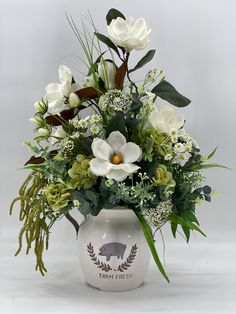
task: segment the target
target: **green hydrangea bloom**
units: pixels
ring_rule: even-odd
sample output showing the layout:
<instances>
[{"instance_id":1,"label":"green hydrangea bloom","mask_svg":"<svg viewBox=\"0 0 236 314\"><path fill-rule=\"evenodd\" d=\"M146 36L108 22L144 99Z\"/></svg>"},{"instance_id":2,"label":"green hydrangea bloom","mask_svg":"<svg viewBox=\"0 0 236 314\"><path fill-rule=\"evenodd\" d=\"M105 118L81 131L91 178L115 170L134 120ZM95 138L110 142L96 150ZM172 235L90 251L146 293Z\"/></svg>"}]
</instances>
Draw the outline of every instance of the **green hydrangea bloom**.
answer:
<instances>
[{"instance_id":1,"label":"green hydrangea bloom","mask_svg":"<svg viewBox=\"0 0 236 314\"><path fill-rule=\"evenodd\" d=\"M50 205L53 211L57 211L67 206L71 198L72 187L68 184L60 180L59 182L54 184L50 184L44 189L44 193L47 199L48 204Z\"/></svg>"},{"instance_id":2,"label":"green hydrangea bloom","mask_svg":"<svg viewBox=\"0 0 236 314\"><path fill-rule=\"evenodd\" d=\"M168 171L166 166L162 164L158 164L157 169L156 167L155 173L153 179L154 184L157 185L164 185L170 187L174 187L176 184L177 183L173 180L172 173Z\"/></svg>"},{"instance_id":3,"label":"green hydrangea bloom","mask_svg":"<svg viewBox=\"0 0 236 314\"><path fill-rule=\"evenodd\" d=\"M96 181L96 176L91 173L90 170L90 166L89 164L91 160L91 158L86 157L82 155L78 155L75 162L73 163L72 168L68 170L68 173L71 179L70 182L73 187L74 188L78 188L78 189L82 188L87 189L94 185Z\"/></svg>"},{"instance_id":4,"label":"green hydrangea bloom","mask_svg":"<svg viewBox=\"0 0 236 314\"><path fill-rule=\"evenodd\" d=\"M141 130L139 138L136 141L138 145L142 148L143 152L143 157L145 160L152 161L153 157L156 156L160 156L164 157L167 153L172 153L172 144L170 139L165 134L161 134L156 131L155 129L151 128L147 128L142 130Z\"/></svg>"}]
</instances>

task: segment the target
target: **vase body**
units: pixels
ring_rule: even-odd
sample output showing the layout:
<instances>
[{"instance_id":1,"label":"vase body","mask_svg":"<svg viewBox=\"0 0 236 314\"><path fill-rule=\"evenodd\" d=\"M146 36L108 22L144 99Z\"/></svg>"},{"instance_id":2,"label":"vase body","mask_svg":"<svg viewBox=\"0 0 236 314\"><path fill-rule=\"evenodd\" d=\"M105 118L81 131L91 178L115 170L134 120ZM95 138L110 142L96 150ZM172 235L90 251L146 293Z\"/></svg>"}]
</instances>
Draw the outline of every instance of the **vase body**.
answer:
<instances>
[{"instance_id":1,"label":"vase body","mask_svg":"<svg viewBox=\"0 0 236 314\"><path fill-rule=\"evenodd\" d=\"M82 272L88 284L93 287L103 291L122 291L134 289L138 287L143 283L148 267L150 259L150 255L149 248L146 242L142 229L138 220L133 211L124 207L118 207L111 209L102 209L97 217L89 216L81 226L79 233L79 255Z\"/></svg>"}]
</instances>

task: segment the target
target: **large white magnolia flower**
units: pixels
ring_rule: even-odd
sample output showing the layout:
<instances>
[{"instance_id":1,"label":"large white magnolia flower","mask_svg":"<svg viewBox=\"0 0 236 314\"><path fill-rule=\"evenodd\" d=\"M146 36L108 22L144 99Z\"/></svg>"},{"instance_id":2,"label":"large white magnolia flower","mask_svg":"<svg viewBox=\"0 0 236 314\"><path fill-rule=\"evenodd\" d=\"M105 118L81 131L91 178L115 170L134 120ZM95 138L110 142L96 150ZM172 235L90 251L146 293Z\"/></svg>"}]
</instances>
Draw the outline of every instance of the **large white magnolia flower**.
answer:
<instances>
[{"instance_id":1,"label":"large white magnolia flower","mask_svg":"<svg viewBox=\"0 0 236 314\"><path fill-rule=\"evenodd\" d=\"M124 48L128 53L133 49L137 50L141 50L145 48L150 41L149 35L152 29L148 29L145 19L141 18L136 19L132 17L126 20L120 17L116 17L118 18L112 20L110 24L107 26L108 32L109 37L113 43Z\"/></svg>"},{"instance_id":2,"label":"large white magnolia flower","mask_svg":"<svg viewBox=\"0 0 236 314\"><path fill-rule=\"evenodd\" d=\"M109 136L106 141L102 139L98 138L94 138L92 145L92 150L95 158L90 161L90 168L91 172L97 176L104 176L110 179L113 179L117 181L121 181L125 180L128 175L137 171L141 167L132 164L140 159L142 155L142 151L140 147L134 143L130 142L126 143L125 137L118 131L113 131Z\"/></svg>"},{"instance_id":3,"label":"large white magnolia flower","mask_svg":"<svg viewBox=\"0 0 236 314\"><path fill-rule=\"evenodd\" d=\"M59 79L60 83L51 83L46 86L46 93L45 97L48 102L48 109L50 113L55 114L59 113L64 110L69 109L70 107L68 103L66 103L65 98L71 96L69 95L78 89L78 85L76 84L72 84L72 73L70 69L64 65L60 65L59 70Z\"/></svg>"},{"instance_id":4,"label":"large white magnolia flower","mask_svg":"<svg viewBox=\"0 0 236 314\"><path fill-rule=\"evenodd\" d=\"M149 116L148 120L152 127L159 131L159 132L168 134L171 129L179 129L183 126L184 122L184 117L181 115L176 115L174 114L174 110L173 108L169 106L165 106L159 110L152 111Z\"/></svg>"}]
</instances>

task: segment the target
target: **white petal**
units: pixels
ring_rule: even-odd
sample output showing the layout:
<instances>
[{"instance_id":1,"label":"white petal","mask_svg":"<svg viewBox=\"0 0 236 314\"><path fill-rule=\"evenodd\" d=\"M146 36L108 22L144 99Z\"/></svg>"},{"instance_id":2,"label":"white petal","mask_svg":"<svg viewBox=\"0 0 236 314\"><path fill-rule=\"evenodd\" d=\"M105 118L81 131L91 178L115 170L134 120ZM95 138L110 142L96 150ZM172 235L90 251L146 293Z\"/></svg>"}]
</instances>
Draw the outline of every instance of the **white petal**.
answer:
<instances>
[{"instance_id":1,"label":"white petal","mask_svg":"<svg viewBox=\"0 0 236 314\"><path fill-rule=\"evenodd\" d=\"M169 122L170 128L174 128L179 129L183 126L184 122L184 117L181 115L175 115Z\"/></svg>"},{"instance_id":2,"label":"white petal","mask_svg":"<svg viewBox=\"0 0 236 314\"><path fill-rule=\"evenodd\" d=\"M48 111L52 114L57 114L67 109L68 108L66 104L64 104L63 100L57 100L59 101L54 101L48 102Z\"/></svg>"},{"instance_id":3,"label":"white petal","mask_svg":"<svg viewBox=\"0 0 236 314\"><path fill-rule=\"evenodd\" d=\"M113 169L106 175L107 178L116 180L117 181L122 181L126 179L128 175L128 173L122 170L118 169L117 170Z\"/></svg>"},{"instance_id":4,"label":"white petal","mask_svg":"<svg viewBox=\"0 0 236 314\"><path fill-rule=\"evenodd\" d=\"M122 170L128 173L129 174L136 172L140 167L136 165L129 163L122 163L118 165L116 165L112 164L111 169L114 170Z\"/></svg>"},{"instance_id":5,"label":"white petal","mask_svg":"<svg viewBox=\"0 0 236 314\"><path fill-rule=\"evenodd\" d=\"M122 156L123 162L126 163L130 163L134 162L138 160L142 154L142 151L139 146L131 142L128 142L121 147L120 151L119 151Z\"/></svg>"},{"instance_id":6,"label":"white petal","mask_svg":"<svg viewBox=\"0 0 236 314\"><path fill-rule=\"evenodd\" d=\"M113 152L112 148L110 146L107 142L99 138L95 138L93 141L91 148L92 148L93 154L96 157L103 160L109 161L111 156Z\"/></svg>"},{"instance_id":7,"label":"white petal","mask_svg":"<svg viewBox=\"0 0 236 314\"><path fill-rule=\"evenodd\" d=\"M174 113L174 109L170 106L167 105L160 109L160 113L161 113L165 120L171 119Z\"/></svg>"},{"instance_id":8,"label":"white petal","mask_svg":"<svg viewBox=\"0 0 236 314\"><path fill-rule=\"evenodd\" d=\"M168 128L164 119L160 111L153 111L149 116L148 120L152 127L159 131L164 133L167 132L168 132Z\"/></svg>"},{"instance_id":9,"label":"white petal","mask_svg":"<svg viewBox=\"0 0 236 314\"><path fill-rule=\"evenodd\" d=\"M65 84L66 83L70 83L71 85L72 77L72 73L70 69L66 66L64 65L60 65L59 70L59 79L61 83Z\"/></svg>"},{"instance_id":10,"label":"white petal","mask_svg":"<svg viewBox=\"0 0 236 314\"><path fill-rule=\"evenodd\" d=\"M103 160L96 158L95 158L90 161L90 169L91 173L95 174L97 176L106 176L109 172L111 168L112 164L108 161Z\"/></svg>"},{"instance_id":11,"label":"white petal","mask_svg":"<svg viewBox=\"0 0 236 314\"><path fill-rule=\"evenodd\" d=\"M126 138L118 131L114 131L112 132L111 132L107 140L107 143L111 146L114 151L115 152L119 152L119 151L121 148L126 142Z\"/></svg>"}]
</instances>

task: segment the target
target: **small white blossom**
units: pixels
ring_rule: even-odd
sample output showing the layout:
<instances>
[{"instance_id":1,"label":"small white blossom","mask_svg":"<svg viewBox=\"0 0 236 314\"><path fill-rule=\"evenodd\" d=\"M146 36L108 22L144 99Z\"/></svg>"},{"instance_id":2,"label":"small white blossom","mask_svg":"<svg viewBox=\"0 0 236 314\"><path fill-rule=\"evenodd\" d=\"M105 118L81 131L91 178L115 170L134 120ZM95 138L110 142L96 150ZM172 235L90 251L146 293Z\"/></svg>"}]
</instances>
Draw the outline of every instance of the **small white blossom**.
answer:
<instances>
[{"instance_id":1,"label":"small white blossom","mask_svg":"<svg viewBox=\"0 0 236 314\"><path fill-rule=\"evenodd\" d=\"M170 154L166 154L168 155L165 155L164 159L166 160L170 160L174 157Z\"/></svg>"},{"instance_id":2,"label":"small white blossom","mask_svg":"<svg viewBox=\"0 0 236 314\"><path fill-rule=\"evenodd\" d=\"M173 203L170 201L163 201L159 203L156 208L149 208L142 210L142 214L149 224L153 227L157 228L161 228L167 221L169 216L173 211Z\"/></svg>"},{"instance_id":3,"label":"small white blossom","mask_svg":"<svg viewBox=\"0 0 236 314\"><path fill-rule=\"evenodd\" d=\"M175 143L174 150L176 153L181 153L185 151L185 149L184 144L180 143L177 143L176 145Z\"/></svg>"},{"instance_id":4,"label":"small white blossom","mask_svg":"<svg viewBox=\"0 0 236 314\"><path fill-rule=\"evenodd\" d=\"M98 134L99 133L99 129L98 126L94 125L92 126L91 126L90 130L92 134Z\"/></svg>"},{"instance_id":5,"label":"small white blossom","mask_svg":"<svg viewBox=\"0 0 236 314\"><path fill-rule=\"evenodd\" d=\"M177 137L178 135L178 130L175 128L171 128L169 131L169 136L172 137Z\"/></svg>"},{"instance_id":6,"label":"small white blossom","mask_svg":"<svg viewBox=\"0 0 236 314\"><path fill-rule=\"evenodd\" d=\"M174 160L174 162L182 166L184 166L187 161L188 161L191 156L191 154L187 152L183 152L185 153L181 153L177 154L177 155Z\"/></svg>"},{"instance_id":7,"label":"small white blossom","mask_svg":"<svg viewBox=\"0 0 236 314\"><path fill-rule=\"evenodd\" d=\"M92 123L99 122L101 120L101 116L100 116L97 114L93 114L90 119L91 124Z\"/></svg>"}]
</instances>

